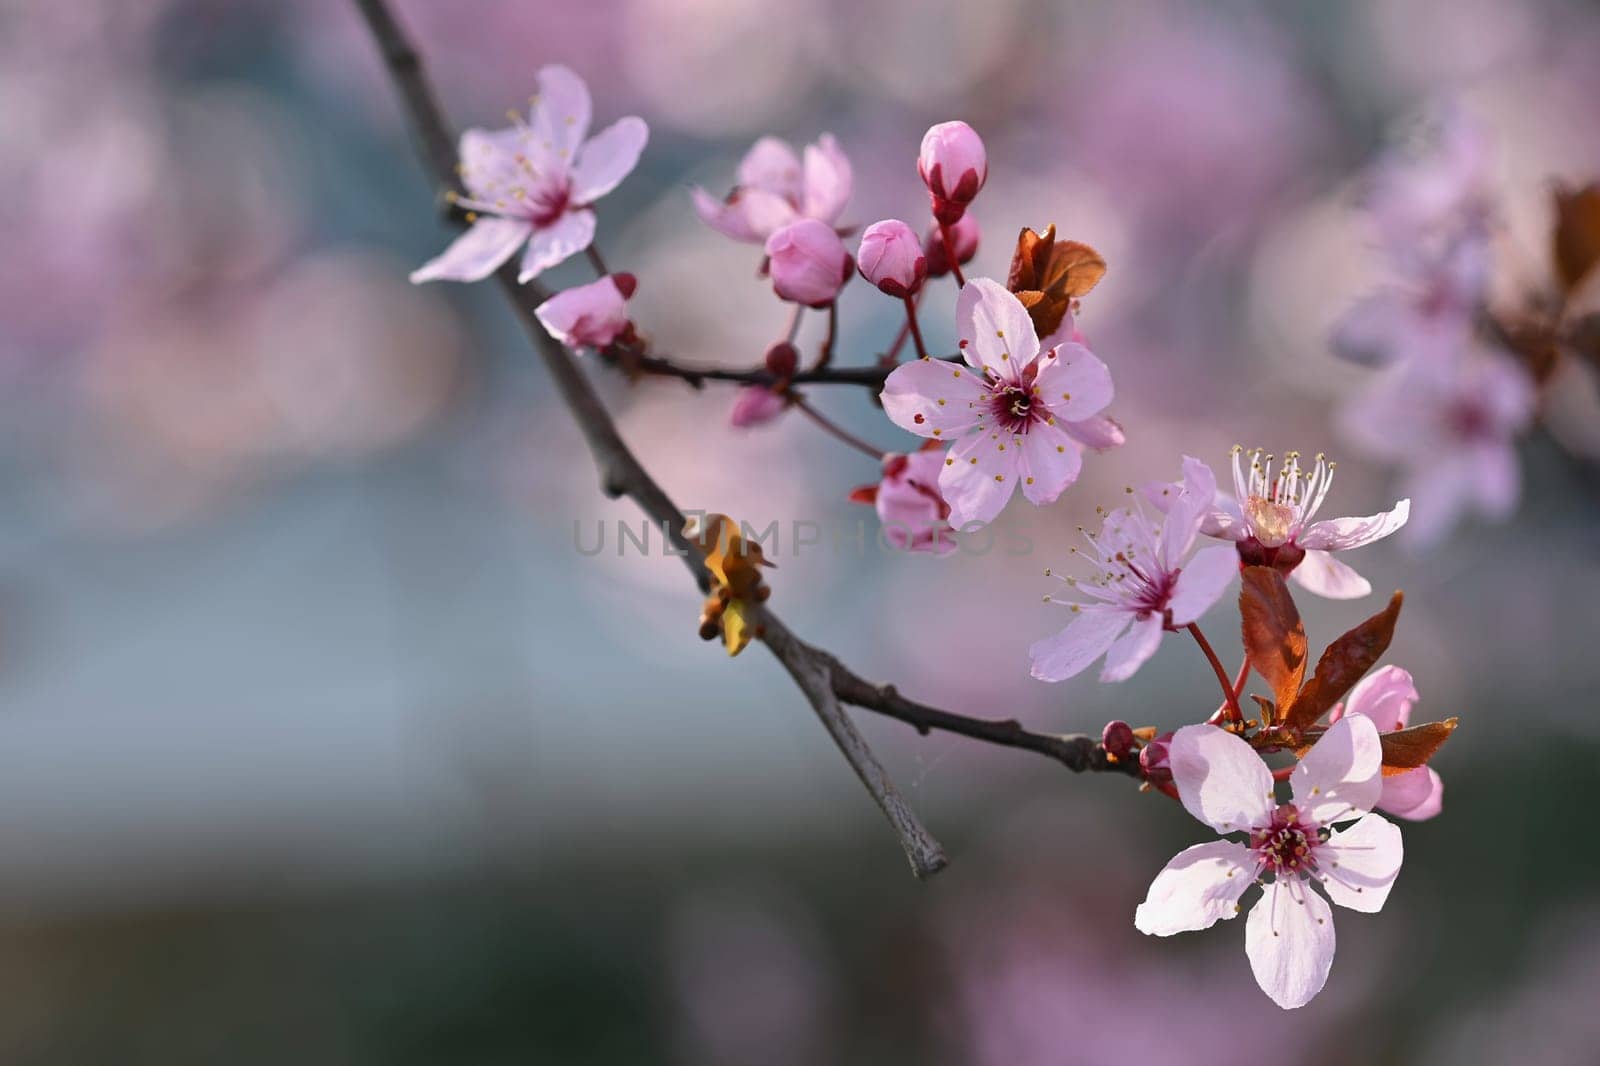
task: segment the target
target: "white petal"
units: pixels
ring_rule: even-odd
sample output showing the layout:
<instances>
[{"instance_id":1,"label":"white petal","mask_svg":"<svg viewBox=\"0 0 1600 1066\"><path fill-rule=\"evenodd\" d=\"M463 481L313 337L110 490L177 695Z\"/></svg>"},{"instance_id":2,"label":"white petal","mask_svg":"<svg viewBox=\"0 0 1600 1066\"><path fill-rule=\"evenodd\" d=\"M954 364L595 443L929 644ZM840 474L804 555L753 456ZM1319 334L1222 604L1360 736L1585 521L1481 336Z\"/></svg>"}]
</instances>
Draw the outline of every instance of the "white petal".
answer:
<instances>
[{"instance_id":1,"label":"white petal","mask_svg":"<svg viewBox=\"0 0 1600 1066\"><path fill-rule=\"evenodd\" d=\"M949 524L958 531L972 524L988 524L1000 514L1020 481L1020 450L1014 439L978 430L965 436L951 448L947 456L951 460L940 473L939 483L941 493L950 507Z\"/></svg>"},{"instance_id":2,"label":"white petal","mask_svg":"<svg viewBox=\"0 0 1600 1066\"><path fill-rule=\"evenodd\" d=\"M1131 628L1109 647L1100 680L1109 683L1121 682L1132 676L1144 662L1154 654L1159 645L1163 630L1162 619L1153 613L1142 619L1136 619Z\"/></svg>"},{"instance_id":3,"label":"white petal","mask_svg":"<svg viewBox=\"0 0 1600 1066\"><path fill-rule=\"evenodd\" d=\"M1402 833L1397 826L1376 814L1369 814L1345 831L1334 834L1315 850L1323 887L1333 902L1354 910L1371 913L1380 911L1398 875L1403 859Z\"/></svg>"},{"instance_id":4,"label":"white petal","mask_svg":"<svg viewBox=\"0 0 1600 1066\"><path fill-rule=\"evenodd\" d=\"M807 146L804 152L804 193L802 201L805 215L832 224L836 222L848 201L853 189L853 173L850 163L831 134L823 133L816 144Z\"/></svg>"},{"instance_id":5,"label":"white petal","mask_svg":"<svg viewBox=\"0 0 1600 1066\"><path fill-rule=\"evenodd\" d=\"M1168 570L1176 570L1192 545L1205 517L1213 512L1215 503L1215 477L1209 467L1198 459L1185 456L1183 463L1184 477L1179 491L1167 511L1161 530L1162 565Z\"/></svg>"},{"instance_id":6,"label":"white petal","mask_svg":"<svg viewBox=\"0 0 1600 1066\"><path fill-rule=\"evenodd\" d=\"M1334 957L1336 944L1331 907L1299 878L1267 885L1263 898L1252 909L1246 924L1246 948L1252 971L1261 989L1280 1007L1293 1010L1310 1001L1324 986Z\"/></svg>"},{"instance_id":7,"label":"white petal","mask_svg":"<svg viewBox=\"0 0 1600 1066\"><path fill-rule=\"evenodd\" d=\"M1237 900L1253 882L1255 865L1250 850L1243 845L1227 841L1218 841L1190 847L1174 857L1153 881L1145 899L1135 911L1135 927L1148 935L1165 936L1208 928L1218 921L1232 919L1238 912Z\"/></svg>"},{"instance_id":8,"label":"white petal","mask_svg":"<svg viewBox=\"0 0 1600 1066\"><path fill-rule=\"evenodd\" d=\"M745 155L738 169L738 183L744 190L757 189L794 201L799 201L802 185L802 173L800 161L789 144L775 137L766 136L759 139Z\"/></svg>"},{"instance_id":9,"label":"white petal","mask_svg":"<svg viewBox=\"0 0 1600 1066\"><path fill-rule=\"evenodd\" d=\"M1348 715L1335 722L1293 769L1291 779L1295 804L1304 816L1321 825L1356 817L1371 810L1380 798L1382 786L1381 768L1382 754L1378 731L1372 720L1361 715Z\"/></svg>"},{"instance_id":10,"label":"white petal","mask_svg":"<svg viewBox=\"0 0 1600 1066\"><path fill-rule=\"evenodd\" d=\"M572 171L572 202L581 205L588 205L613 190L635 167L648 139L648 128L644 120L631 116L620 119L583 145L578 161Z\"/></svg>"},{"instance_id":11,"label":"white petal","mask_svg":"<svg viewBox=\"0 0 1600 1066\"><path fill-rule=\"evenodd\" d=\"M585 209L567 212L550 225L534 230L521 263L519 282L527 283L543 271L556 265L589 246L594 236L596 219L592 211Z\"/></svg>"},{"instance_id":12,"label":"white petal","mask_svg":"<svg viewBox=\"0 0 1600 1066\"><path fill-rule=\"evenodd\" d=\"M884 411L896 425L920 436L954 441L973 427L985 409L978 405L989 393L979 376L968 367L942 360L917 360L899 366L887 376L881 396Z\"/></svg>"},{"instance_id":13,"label":"white petal","mask_svg":"<svg viewBox=\"0 0 1600 1066\"><path fill-rule=\"evenodd\" d=\"M463 234L455 239L442 254L411 273L410 279L413 284L437 280L472 282L486 278L511 257L519 246L530 237L531 225L521 221L494 217L485 217L478 220Z\"/></svg>"},{"instance_id":14,"label":"white petal","mask_svg":"<svg viewBox=\"0 0 1600 1066\"><path fill-rule=\"evenodd\" d=\"M1190 813L1220 833L1240 831L1267 824L1276 801L1272 773L1261 758L1242 738L1211 725L1190 725L1177 730L1169 746L1169 762L1181 802Z\"/></svg>"},{"instance_id":15,"label":"white petal","mask_svg":"<svg viewBox=\"0 0 1600 1066\"><path fill-rule=\"evenodd\" d=\"M1022 437L1022 464L1020 472L1023 478L1022 491L1031 504L1042 505L1054 502L1066 488L1077 480L1082 466L1082 455L1079 445L1058 426L1036 423Z\"/></svg>"},{"instance_id":16,"label":"white petal","mask_svg":"<svg viewBox=\"0 0 1600 1066\"><path fill-rule=\"evenodd\" d=\"M1326 551L1307 550L1303 559L1290 574L1291 579L1311 592L1329 599L1342 600L1364 597L1371 592L1371 584L1358 573Z\"/></svg>"},{"instance_id":17,"label":"white petal","mask_svg":"<svg viewBox=\"0 0 1600 1066\"><path fill-rule=\"evenodd\" d=\"M1412 706L1420 698L1411 674L1399 666L1387 665L1367 675L1351 689L1342 706L1342 713L1364 715L1371 719L1381 733L1403 728L1408 724Z\"/></svg>"},{"instance_id":18,"label":"white petal","mask_svg":"<svg viewBox=\"0 0 1600 1066\"><path fill-rule=\"evenodd\" d=\"M1379 804L1381 808L1399 817L1414 821L1430 820L1442 811L1443 778L1430 766L1425 766L1384 779L1384 789Z\"/></svg>"},{"instance_id":19,"label":"white petal","mask_svg":"<svg viewBox=\"0 0 1600 1066\"><path fill-rule=\"evenodd\" d=\"M1073 621L1059 633L1034 643L1030 648L1031 676L1042 681L1060 682L1078 674L1103 654L1128 624L1132 616L1126 612L1110 608L1085 607L1075 614Z\"/></svg>"},{"instance_id":20,"label":"white petal","mask_svg":"<svg viewBox=\"0 0 1600 1066\"><path fill-rule=\"evenodd\" d=\"M1333 519L1316 522L1296 536L1296 544L1308 550L1321 550L1336 551L1365 546L1390 535L1404 526L1409 518L1410 499L1400 499L1392 510L1374 515Z\"/></svg>"},{"instance_id":21,"label":"white petal","mask_svg":"<svg viewBox=\"0 0 1600 1066\"><path fill-rule=\"evenodd\" d=\"M1198 552L1182 567L1169 603L1174 626L1184 626L1196 620L1217 601L1239 571L1239 558L1237 550L1232 544L1211 546Z\"/></svg>"},{"instance_id":22,"label":"white petal","mask_svg":"<svg viewBox=\"0 0 1600 1066\"><path fill-rule=\"evenodd\" d=\"M1102 361L1081 344L1067 343L1050 349L1039 358L1035 386L1040 401L1056 419L1066 422L1078 421L1091 417L1106 407L1115 395L1110 371Z\"/></svg>"},{"instance_id":23,"label":"white petal","mask_svg":"<svg viewBox=\"0 0 1600 1066\"><path fill-rule=\"evenodd\" d=\"M582 78L566 66L548 65L538 72L539 94L534 104L530 124L538 145L556 159L569 164L587 134L592 112L590 94Z\"/></svg>"},{"instance_id":24,"label":"white petal","mask_svg":"<svg viewBox=\"0 0 1600 1066\"><path fill-rule=\"evenodd\" d=\"M978 369L989 368L1002 378L1014 380L1038 353L1038 343L1031 320L1019 299L991 278L973 278L963 287L958 298L956 321L963 354L968 364Z\"/></svg>"}]
</instances>

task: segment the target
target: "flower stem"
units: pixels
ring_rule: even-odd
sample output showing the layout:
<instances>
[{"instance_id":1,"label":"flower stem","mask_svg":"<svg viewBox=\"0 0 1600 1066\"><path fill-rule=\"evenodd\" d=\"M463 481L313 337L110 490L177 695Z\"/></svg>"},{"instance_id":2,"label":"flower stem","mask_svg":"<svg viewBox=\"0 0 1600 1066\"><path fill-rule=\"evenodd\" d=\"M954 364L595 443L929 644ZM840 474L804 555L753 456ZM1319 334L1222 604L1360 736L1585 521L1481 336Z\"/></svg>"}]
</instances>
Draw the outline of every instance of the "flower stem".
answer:
<instances>
[{"instance_id":1,"label":"flower stem","mask_svg":"<svg viewBox=\"0 0 1600 1066\"><path fill-rule=\"evenodd\" d=\"M940 223L940 232L945 248L945 252L953 275L960 287L964 287L965 279L954 250L955 246L951 236L950 227L944 223Z\"/></svg>"},{"instance_id":2,"label":"flower stem","mask_svg":"<svg viewBox=\"0 0 1600 1066\"><path fill-rule=\"evenodd\" d=\"M910 336L911 321L908 317L906 322L902 322L889 349L880 357L879 365L887 367L897 364L899 353ZM919 307L925 287L911 297L914 306Z\"/></svg>"},{"instance_id":3,"label":"flower stem","mask_svg":"<svg viewBox=\"0 0 1600 1066\"><path fill-rule=\"evenodd\" d=\"M793 405L825 431L847 445L881 462L885 453L843 429L812 406L796 392L790 392L789 397Z\"/></svg>"},{"instance_id":4,"label":"flower stem","mask_svg":"<svg viewBox=\"0 0 1600 1066\"><path fill-rule=\"evenodd\" d=\"M597 247L591 243L585 250L586 256L597 275L603 277L611 274Z\"/></svg>"},{"instance_id":5,"label":"flower stem","mask_svg":"<svg viewBox=\"0 0 1600 1066\"><path fill-rule=\"evenodd\" d=\"M1185 627L1197 643L1211 665L1215 673L1224 694L1227 715L1223 719L1242 723L1244 718L1233 686L1220 660L1196 623L1191 622Z\"/></svg>"},{"instance_id":6,"label":"flower stem","mask_svg":"<svg viewBox=\"0 0 1600 1066\"><path fill-rule=\"evenodd\" d=\"M805 309L804 305L796 304L793 310L785 338L787 342L792 344L797 336Z\"/></svg>"},{"instance_id":7,"label":"flower stem","mask_svg":"<svg viewBox=\"0 0 1600 1066\"><path fill-rule=\"evenodd\" d=\"M920 330L917 318L917 306L913 296L907 295L904 300L907 317L907 324L919 358L926 361L929 357Z\"/></svg>"},{"instance_id":8,"label":"flower stem","mask_svg":"<svg viewBox=\"0 0 1600 1066\"><path fill-rule=\"evenodd\" d=\"M814 372L824 369L831 363L835 346L838 327L838 317L837 304L833 303L827 307L828 319L827 331L819 353L817 361L812 368Z\"/></svg>"}]
</instances>

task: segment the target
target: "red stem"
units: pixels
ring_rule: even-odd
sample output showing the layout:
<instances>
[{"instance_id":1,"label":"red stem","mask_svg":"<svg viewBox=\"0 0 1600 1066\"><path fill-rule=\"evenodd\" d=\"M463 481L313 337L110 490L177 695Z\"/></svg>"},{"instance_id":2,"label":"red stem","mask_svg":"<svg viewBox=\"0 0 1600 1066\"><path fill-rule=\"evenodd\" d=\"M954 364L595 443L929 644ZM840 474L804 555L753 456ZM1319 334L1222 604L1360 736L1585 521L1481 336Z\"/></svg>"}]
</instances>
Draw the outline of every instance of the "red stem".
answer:
<instances>
[{"instance_id":1,"label":"red stem","mask_svg":"<svg viewBox=\"0 0 1600 1066\"><path fill-rule=\"evenodd\" d=\"M1195 640L1211 665L1215 673L1224 694L1227 717L1223 719L1242 723L1244 718L1233 686L1220 660L1196 623L1189 623L1186 628Z\"/></svg>"},{"instance_id":2,"label":"red stem","mask_svg":"<svg viewBox=\"0 0 1600 1066\"><path fill-rule=\"evenodd\" d=\"M917 318L917 308L914 298L908 294L904 300L907 316L907 324L919 358L926 361L929 357L920 330Z\"/></svg>"},{"instance_id":3,"label":"red stem","mask_svg":"<svg viewBox=\"0 0 1600 1066\"><path fill-rule=\"evenodd\" d=\"M954 251L955 246L950 233L950 226L940 222L940 231L945 247L945 252L953 275L959 286L964 287L965 279Z\"/></svg>"},{"instance_id":4,"label":"red stem","mask_svg":"<svg viewBox=\"0 0 1600 1066\"><path fill-rule=\"evenodd\" d=\"M819 371L827 367L831 361L833 355L837 332L838 320L837 303L828 305L828 321L827 332L817 360L812 371Z\"/></svg>"}]
</instances>

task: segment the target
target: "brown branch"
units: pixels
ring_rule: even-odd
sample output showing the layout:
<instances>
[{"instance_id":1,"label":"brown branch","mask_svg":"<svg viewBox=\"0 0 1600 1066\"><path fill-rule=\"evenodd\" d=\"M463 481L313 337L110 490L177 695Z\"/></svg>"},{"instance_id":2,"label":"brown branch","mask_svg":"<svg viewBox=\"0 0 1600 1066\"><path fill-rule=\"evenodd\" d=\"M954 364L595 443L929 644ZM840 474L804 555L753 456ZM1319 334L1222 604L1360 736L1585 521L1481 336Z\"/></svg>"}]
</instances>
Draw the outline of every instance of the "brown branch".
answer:
<instances>
[{"instance_id":1,"label":"brown branch","mask_svg":"<svg viewBox=\"0 0 1600 1066\"><path fill-rule=\"evenodd\" d=\"M1093 738L1080 735L1057 736L1027 732L1015 721L971 718L919 704L899 696L891 686L876 686L855 675L832 655L800 640L771 611L761 608L762 641L789 672L853 768L893 826L917 876L927 877L946 864L942 849L920 824L840 706L843 702L903 721L924 734L935 729L1050 756L1074 771L1110 771L1138 776L1136 761L1111 762ZM548 370L596 462L603 491L612 498L628 496L654 521L662 524L703 593L711 584L701 551L683 535L684 514L650 476L624 442L603 403L568 352L548 335L531 311L543 294L537 285L519 285L515 266L508 264L495 275L531 343ZM443 193L455 187L455 152L449 126L430 89L420 59L383 0L354 0L379 46L391 78L402 99L420 155L444 201ZM694 372L706 378L739 372ZM872 368L862 372L882 376L886 371Z\"/></svg>"}]
</instances>

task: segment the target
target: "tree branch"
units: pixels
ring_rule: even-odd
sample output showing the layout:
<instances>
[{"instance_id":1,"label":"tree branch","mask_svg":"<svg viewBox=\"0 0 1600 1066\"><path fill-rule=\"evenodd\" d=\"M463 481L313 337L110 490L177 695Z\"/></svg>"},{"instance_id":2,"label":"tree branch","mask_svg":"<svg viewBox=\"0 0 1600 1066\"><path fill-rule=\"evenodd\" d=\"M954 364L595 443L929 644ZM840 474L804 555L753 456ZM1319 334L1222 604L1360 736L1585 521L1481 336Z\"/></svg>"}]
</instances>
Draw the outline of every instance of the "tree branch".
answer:
<instances>
[{"instance_id":1,"label":"tree branch","mask_svg":"<svg viewBox=\"0 0 1600 1066\"><path fill-rule=\"evenodd\" d=\"M842 702L903 721L924 734L935 729L1049 756L1075 771L1108 771L1138 776L1137 760L1111 761L1091 736L1032 734L1015 721L970 718L906 700L891 686L873 685L853 673L830 654L799 639L771 611L760 608L761 639L796 682L846 758L892 825L914 870L920 878L938 871L946 862L941 846L925 830L840 706ZM603 403L568 352L548 335L531 311L543 294L537 285L519 285L515 266L509 263L495 274L524 330L574 418L595 461L606 496L631 498L654 522L661 523L703 593L710 588L710 576L698 547L684 536L685 515L651 477L624 442ZM420 59L383 0L354 0L376 41L406 111L418 152L443 202L456 185L454 138L433 94ZM690 371L660 359L646 359L640 368L695 382L695 378L771 383L766 371ZM880 384L888 369L875 367L856 370L847 368L796 374L795 383L829 380L859 384Z\"/></svg>"}]
</instances>

